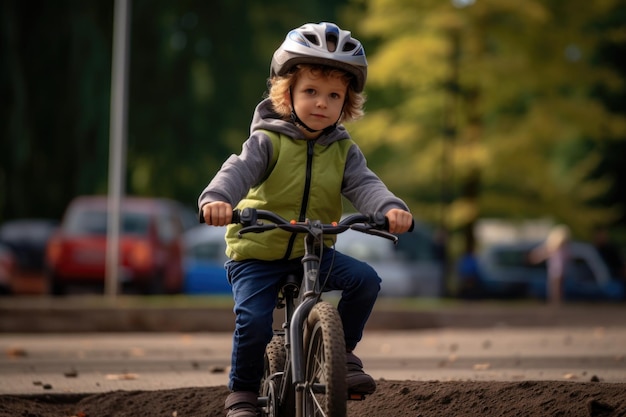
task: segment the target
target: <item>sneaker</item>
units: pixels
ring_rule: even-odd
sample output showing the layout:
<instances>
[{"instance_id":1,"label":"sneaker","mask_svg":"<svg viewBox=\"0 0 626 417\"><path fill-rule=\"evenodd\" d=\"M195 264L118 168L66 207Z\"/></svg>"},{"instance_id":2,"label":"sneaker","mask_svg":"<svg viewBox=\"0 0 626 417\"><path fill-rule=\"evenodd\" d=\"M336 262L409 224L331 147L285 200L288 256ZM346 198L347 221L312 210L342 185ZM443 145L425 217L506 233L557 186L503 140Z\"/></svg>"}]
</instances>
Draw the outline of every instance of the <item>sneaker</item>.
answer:
<instances>
[{"instance_id":1,"label":"sneaker","mask_svg":"<svg viewBox=\"0 0 626 417\"><path fill-rule=\"evenodd\" d=\"M258 417L257 408L258 395L255 392L239 391L237 392L232 392L227 398L225 402L225 408L227 411L226 417Z\"/></svg>"},{"instance_id":2,"label":"sneaker","mask_svg":"<svg viewBox=\"0 0 626 417\"><path fill-rule=\"evenodd\" d=\"M355 355L351 352L346 354L347 366L347 381L348 391L352 393L367 394L372 394L376 389L376 383L372 377L364 372L362 361Z\"/></svg>"}]
</instances>

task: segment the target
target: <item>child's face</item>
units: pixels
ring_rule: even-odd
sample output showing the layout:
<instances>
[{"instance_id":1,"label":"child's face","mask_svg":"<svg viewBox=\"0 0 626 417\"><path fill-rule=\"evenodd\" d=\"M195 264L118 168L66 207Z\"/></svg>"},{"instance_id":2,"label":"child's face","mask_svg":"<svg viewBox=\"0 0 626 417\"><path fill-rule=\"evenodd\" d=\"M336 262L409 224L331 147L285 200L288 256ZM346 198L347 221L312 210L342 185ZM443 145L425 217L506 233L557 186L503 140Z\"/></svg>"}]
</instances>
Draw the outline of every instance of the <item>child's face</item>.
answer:
<instances>
[{"instance_id":1,"label":"child's face","mask_svg":"<svg viewBox=\"0 0 626 417\"><path fill-rule=\"evenodd\" d=\"M348 85L345 81L338 77L325 77L321 74L313 73L310 71L303 71L298 78L292 89L293 106L299 118L310 128L316 130L322 130L336 123L341 114L347 92ZM319 136L320 132L311 133L301 128L307 138L314 138Z\"/></svg>"}]
</instances>

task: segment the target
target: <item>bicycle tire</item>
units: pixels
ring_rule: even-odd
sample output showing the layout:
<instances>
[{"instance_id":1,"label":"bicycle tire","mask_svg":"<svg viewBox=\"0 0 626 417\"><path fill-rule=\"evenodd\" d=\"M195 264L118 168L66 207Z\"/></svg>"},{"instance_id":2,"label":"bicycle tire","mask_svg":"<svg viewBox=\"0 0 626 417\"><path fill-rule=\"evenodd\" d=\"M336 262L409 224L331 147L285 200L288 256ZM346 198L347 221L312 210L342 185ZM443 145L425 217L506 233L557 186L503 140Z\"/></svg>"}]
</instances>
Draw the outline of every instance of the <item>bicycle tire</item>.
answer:
<instances>
[{"instance_id":1,"label":"bicycle tire","mask_svg":"<svg viewBox=\"0 0 626 417\"><path fill-rule=\"evenodd\" d=\"M294 415L295 405L295 393L293 387L289 386L285 397L281 403L279 399L279 391L281 387L282 378L284 378L286 360L285 339L283 334L275 334L266 348L264 358L264 373L261 386L262 391L261 395L268 398L268 402L262 414L267 417L290 417ZM283 374L277 378L271 378L271 376L281 373Z\"/></svg>"},{"instance_id":2,"label":"bicycle tire","mask_svg":"<svg viewBox=\"0 0 626 417\"><path fill-rule=\"evenodd\" d=\"M327 302L319 302L312 309L308 316L305 331L305 382L306 386L302 396L302 415L309 417L346 417L347 392L346 377L346 353L343 326L338 312L334 306Z\"/></svg>"}]
</instances>

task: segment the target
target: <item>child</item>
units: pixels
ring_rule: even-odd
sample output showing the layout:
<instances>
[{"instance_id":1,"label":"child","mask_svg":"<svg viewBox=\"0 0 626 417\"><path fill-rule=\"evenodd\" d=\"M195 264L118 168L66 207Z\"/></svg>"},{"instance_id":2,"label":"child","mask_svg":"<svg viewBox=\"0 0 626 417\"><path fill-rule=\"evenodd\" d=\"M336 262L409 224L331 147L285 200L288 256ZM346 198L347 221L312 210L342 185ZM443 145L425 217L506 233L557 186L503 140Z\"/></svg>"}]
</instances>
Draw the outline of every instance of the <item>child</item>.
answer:
<instances>
[{"instance_id":1,"label":"child","mask_svg":"<svg viewBox=\"0 0 626 417\"><path fill-rule=\"evenodd\" d=\"M384 212L389 222L390 233L402 233L408 230L412 221L407 205L391 193L377 176L367 168L365 157L341 123L357 119L363 114L363 90L367 73L367 61L360 42L331 22L305 25L289 32L283 43L275 52L271 63L269 97L261 102L255 110L248 138L240 154L230 156L199 197L200 217L207 225L224 226L231 222L233 206L271 210L288 219L315 219L327 223L339 220L342 214L341 195L346 197L362 213ZM254 417L263 369L264 350L273 335L272 321L280 277L302 270L300 260L304 253L303 240L279 230L236 238L240 225L230 225L226 233L228 261L226 267L234 298L236 319L229 386L231 393L225 401L228 417ZM328 248L323 252L320 274L325 275L332 269L326 289L343 291L338 307L344 329L348 366L347 383L350 390L365 393L374 393L376 385L372 377L363 372L361 360L352 353L359 341L380 289L380 278L369 265Z\"/></svg>"}]
</instances>

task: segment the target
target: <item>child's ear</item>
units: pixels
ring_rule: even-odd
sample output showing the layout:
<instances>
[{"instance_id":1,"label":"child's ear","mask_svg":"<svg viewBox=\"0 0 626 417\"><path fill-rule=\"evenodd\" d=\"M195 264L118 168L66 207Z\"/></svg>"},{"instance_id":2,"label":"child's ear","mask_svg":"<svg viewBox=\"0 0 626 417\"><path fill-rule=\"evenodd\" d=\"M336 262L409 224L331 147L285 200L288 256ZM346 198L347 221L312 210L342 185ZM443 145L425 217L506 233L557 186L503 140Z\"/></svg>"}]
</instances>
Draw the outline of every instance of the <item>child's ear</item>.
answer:
<instances>
[{"instance_id":1,"label":"child's ear","mask_svg":"<svg viewBox=\"0 0 626 417\"><path fill-rule=\"evenodd\" d=\"M289 90L287 90L283 95L283 101L286 106L290 106L292 105L291 100L291 95Z\"/></svg>"}]
</instances>

